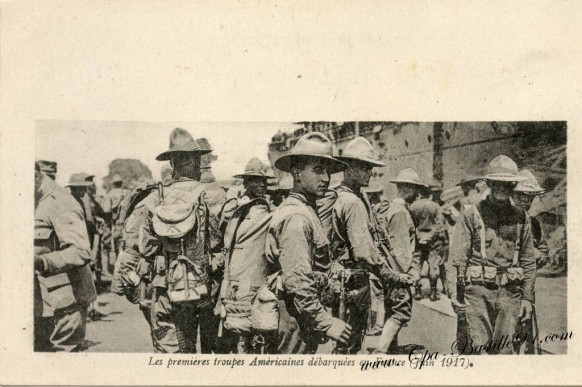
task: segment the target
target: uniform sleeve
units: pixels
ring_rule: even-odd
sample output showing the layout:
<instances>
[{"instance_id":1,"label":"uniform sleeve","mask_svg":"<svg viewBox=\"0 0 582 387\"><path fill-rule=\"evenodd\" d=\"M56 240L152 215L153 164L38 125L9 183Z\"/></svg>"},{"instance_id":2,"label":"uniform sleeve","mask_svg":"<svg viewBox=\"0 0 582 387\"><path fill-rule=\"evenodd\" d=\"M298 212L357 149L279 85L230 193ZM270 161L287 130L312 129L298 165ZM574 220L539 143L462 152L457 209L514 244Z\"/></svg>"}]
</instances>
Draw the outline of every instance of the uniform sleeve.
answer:
<instances>
[{"instance_id":1,"label":"uniform sleeve","mask_svg":"<svg viewBox=\"0 0 582 387\"><path fill-rule=\"evenodd\" d=\"M536 264L535 249L534 247L531 229L531 223L529 220L529 216L526 215L526 219L523 226L522 237L522 244L520 260L520 265L524 270L525 277L523 287L523 294L522 298L531 302L535 302L535 297L534 293L536 269Z\"/></svg>"},{"instance_id":2,"label":"uniform sleeve","mask_svg":"<svg viewBox=\"0 0 582 387\"><path fill-rule=\"evenodd\" d=\"M138 237L139 241L138 246L140 254L147 260L151 260L160 253L162 246L161 240L153 233L152 218L152 202L151 198L146 198L147 202L145 204L147 209L144 213L144 217L140 220L139 233Z\"/></svg>"},{"instance_id":3,"label":"uniform sleeve","mask_svg":"<svg viewBox=\"0 0 582 387\"><path fill-rule=\"evenodd\" d=\"M284 277L284 289L292 298L294 306L304 319L317 331L327 331L332 324L332 317L324 308L319 299L311 261L311 250L312 230L308 220L302 215L292 215L284 224L279 237L280 254L279 261Z\"/></svg>"},{"instance_id":4,"label":"uniform sleeve","mask_svg":"<svg viewBox=\"0 0 582 387\"><path fill-rule=\"evenodd\" d=\"M449 258L452 262L452 266L457 268L458 275L464 277L465 275L472 248L472 239L470 215L470 211L462 211L460 214L453 233L453 239L450 245Z\"/></svg>"},{"instance_id":5,"label":"uniform sleeve","mask_svg":"<svg viewBox=\"0 0 582 387\"><path fill-rule=\"evenodd\" d=\"M369 218L367 211L363 204L353 201L347 203L343 215L346 227L347 236L352 250L353 256L356 262L361 262L371 266L375 266L380 264L379 256L368 226Z\"/></svg>"},{"instance_id":6,"label":"uniform sleeve","mask_svg":"<svg viewBox=\"0 0 582 387\"><path fill-rule=\"evenodd\" d=\"M413 258L412 249L410 245L410 233L409 226L405 212L397 212L387 221L387 231L392 250L402 270L407 273L411 267Z\"/></svg>"},{"instance_id":7,"label":"uniform sleeve","mask_svg":"<svg viewBox=\"0 0 582 387\"><path fill-rule=\"evenodd\" d=\"M77 211L69 209L57 215L51 220L57 237L59 241L60 249L56 251L41 255L45 263L45 270L43 274L48 275L52 275L62 273L74 268L83 266L91 261L91 252L85 222L80 207Z\"/></svg>"}]
</instances>

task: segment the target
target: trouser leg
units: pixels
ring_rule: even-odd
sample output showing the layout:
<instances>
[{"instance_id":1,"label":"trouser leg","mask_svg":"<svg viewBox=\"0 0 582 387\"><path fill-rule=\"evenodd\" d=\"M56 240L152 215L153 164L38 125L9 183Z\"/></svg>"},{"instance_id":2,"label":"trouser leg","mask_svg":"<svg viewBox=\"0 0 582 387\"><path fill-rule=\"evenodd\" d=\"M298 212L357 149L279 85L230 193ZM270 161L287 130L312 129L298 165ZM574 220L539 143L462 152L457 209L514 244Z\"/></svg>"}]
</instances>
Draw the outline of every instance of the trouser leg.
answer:
<instances>
[{"instance_id":1,"label":"trouser leg","mask_svg":"<svg viewBox=\"0 0 582 387\"><path fill-rule=\"evenodd\" d=\"M153 345L155 352L162 353L179 353L179 348L175 325L172 319L172 306L164 290L162 289L157 289L160 293L155 295L155 300L153 300L150 312L151 332Z\"/></svg>"},{"instance_id":2,"label":"trouser leg","mask_svg":"<svg viewBox=\"0 0 582 387\"><path fill-rule=\"evenodd\" d=\"M496 291L479 285L467 285L465 293L465 297L469 304L466 310L467 321L470 334L467 350L463 352L467 354L472 354L476 355L485 352L486 344L490 343L493 337L493 323L496 318L495 303L496 295Z\"/></svg>"},{"instance_id":3,"label":"trouser leg","mask_svg":"<svg viewBox=\"0 0 582 387\"><path fill-rule=\"evenodd\" d=\"M174 321L178 343L180 349L180 353L189 353L193 354L197 352L196 344L197 342L198 328L200 320L198 307L192 302L185 302L173 305L172 320Z\"/></svg>"},{"instance_id":4,"label":"trouser leg","mask_svg":"<svg viewBox=\"0 0 582 387\"><path fill-rule=\"evenodd\" d=\"M80 349L85 337L86 332L87 312L87 306L85 305L72 312L54 316L55 324L50 340L53 346L56 351L63 351L67 352L76 351Z\"/></svg>"},{"instance_id":5,"label":"trouser leg","mask_svg":"<svg viewBox=\"0 0 582 387\"><path fill-rule=\"evenodd\" d=\"M302 332L296 319L289 314L284 300L279 300L279 309L280 313L279 318L279 322L278 343L276 352L282 354L315 354L318 346L318 342L314 337L310 337L306 332Z\"/></svg>"},{"instance_id":6,"label":"trouser leg","mask_svg":"<svg viewBox=\"0 0 582 387\"><path fill-rule=\"evenodd\" d=\"M54 350L50 338L55 326L53 317L37 317L34 321L34 352L53 352Z\"/></svg>"},{"instance_id":7,"label":"trouser leg","mask_svg":"<svg viewBox=\"0 0 582 387\"><path fill-rule=\"evenodd\" d=\"M495 305L497 312L497 317L494 324L493 337L493 342L498 344L492 346L491 354L511 354L515 352L513 344L519 322L519 313L521 301L521 293L516 289L512 289L508 287L503 287L497 290L497 297Z\"/></svg>"},{"instance_id":8,"label":"trouser leg","mask_svg":"<svg viewBox=\"0 0 582 387\"><path fill-rule=\"evenodd\" d=\"M216 343L219 325L220 321L220 317L215 315L213 309L212 305L200 308L199 314L200 318L199 322L200 328L201 353L209 354L216 350Z\"/></svg>"},{"instance_id":9,"label":"trouser leg","mask_svg":"<svg viewBox=\"0 0 582 387\"><path fill-rule=\"evenodd\" d=\"M377 346L377 352L387 353L389 349L393 351L397 350L397 341L398 333L403 325L410 321L412 312L412 294L409 286L404 285L400 285L388 289L384 296L385 298L384 302L387 320L384 325L383 331Z\"/></svg>"}]
</instances>

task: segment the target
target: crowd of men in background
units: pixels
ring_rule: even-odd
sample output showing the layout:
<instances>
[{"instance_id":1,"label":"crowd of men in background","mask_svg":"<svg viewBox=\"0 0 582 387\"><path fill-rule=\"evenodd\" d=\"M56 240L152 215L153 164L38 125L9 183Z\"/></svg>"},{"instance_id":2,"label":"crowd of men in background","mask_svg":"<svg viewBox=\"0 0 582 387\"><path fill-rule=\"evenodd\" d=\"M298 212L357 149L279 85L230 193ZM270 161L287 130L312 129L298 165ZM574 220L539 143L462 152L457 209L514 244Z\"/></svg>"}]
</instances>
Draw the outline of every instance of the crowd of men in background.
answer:
<instances>
[{"instance_id":1,"label":"crowd of men in background","mask_svg":"<svg viewBox=\"0 0 582 387\"><path fill-rule=\"evenodd\" d=\"M54 182L57 164L48 160L35 162L35 351L74 351L82 349L87 320L99 318L100 311L93 307L100 283L111 282L111 291L125 297L140 308L150 328L153 350L165 353L196 353L199 342L201 353L315 353L321 344L334 340L333 353L402 353L408 350L397 343L400 330L412 317L412 301L424 299L422 278L429 278L428 300L435 303L445 292L458 316L457 338L460 352L467 343L484 346L505 336L515 338L512 346L488 349L489 353L535 353L536 347L522 348L524 334L532 335L535 328L534 292L536 268L544 264L548 253L539 222L526 213L535 196L544 192L529 170L519 171L514 161L502 154L491 161L486 175L459 181L464 197L452 204L442 201L443 184L437 180L423 182L413 168L402 169L390 182L396 186L397 196L387 201L381 188L369 186L373 168L386 165L375 157L372 145L364 137L355 137L339 156L334 156L332 142L318 131L304 134L289 153L276 160L273 166L289 175L277 183L266 165L254 157L236 178L242 179L244 190L232 197L216 183L202 181L201 156L213 150L201 147L188 131L178 128L170 134L169 149L158 156L157 161L170 161L162 182L148 182L131 191L123 188L122 176L114 175L108 193L98 201L93 174L74 173L64 189ZM376 348L362 348L365 335L379 335ZM329 188L331 174L344 172L340 186Z\"/></svg>"}]
</instances>

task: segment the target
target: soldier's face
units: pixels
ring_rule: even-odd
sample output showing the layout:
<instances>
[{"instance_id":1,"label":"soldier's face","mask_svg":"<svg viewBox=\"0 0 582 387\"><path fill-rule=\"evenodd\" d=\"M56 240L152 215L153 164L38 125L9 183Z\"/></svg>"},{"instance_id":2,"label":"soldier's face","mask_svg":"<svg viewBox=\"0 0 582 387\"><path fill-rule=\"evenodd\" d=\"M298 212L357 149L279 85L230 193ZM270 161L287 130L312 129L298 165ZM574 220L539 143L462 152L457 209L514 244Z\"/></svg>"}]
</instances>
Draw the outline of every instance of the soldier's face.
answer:
<instances>
[{"instance_id":1,"label":"soldier's face","mask_svg":"<svg viewBox=\"0 0 582 387\"><path fill-rule=\"evenodd\" d=\"M354 161L349 163L350 166L351 167L344 172L345 176L344 180L361 187L368 187L371 178L373 166L367 163Z\"/></svg>"},{"instance_id":2,"label":"soldier's face","mask_svg":"<svg viewBox=\"0 0 582 387\"><path fill-rule=\"evenodd\" d=\"M506 182L490 181L489 186L491 190L491 196L494 201L501 202L508 202L513 193L514 183Z\"/></svg>"},{"instance_id":3,"label":"soldier's face","mask_svg":"<svg viewBox=\"0 0 582 387\"><path fill-rule=\"evenodd\" d=\"M398 184L397 186L399 191L400 191L403 198L408 204L412 203L415 201L419 194L419 187L413 184L408 184L404 183L402 184Z\"/></svg>"},{"instance_id":4,"label":"soldier's face","mask_svg":"<svg viewBox=\"0 0 582 387\"><path fill-rule=\"evenodd\" d=\"M523 193L519 192L515 192L514 195L514 200L516 205L521 208L525 210L529 210L533 201L534 197L534 195L530 195Z\"/></svg>"},{"instance_id":5,"label":"soldier's face","mask_svg":"<svg viewBox=\"0 0 582 387\"><path fill-rule=\"evenodd\" d=\"M330 177L325 165L315 160L313 161L307 161L301 169L294 169L294 176L297 188L303 193L319 198L323 197L329 185Z\"/></svg>"},{"instance_id":6,"label":"soldier's face","mask_svg":"<svg viewBox=\"0 0 582 387\"><path fill-rule=\"evenodd\" d=\"M266 178L255 176L257 177L247 177L244 181L244 185L246 190L246 194L251 198L260 198L264 197L267 191L267 180Z\"/></svg>"}]
</instances>

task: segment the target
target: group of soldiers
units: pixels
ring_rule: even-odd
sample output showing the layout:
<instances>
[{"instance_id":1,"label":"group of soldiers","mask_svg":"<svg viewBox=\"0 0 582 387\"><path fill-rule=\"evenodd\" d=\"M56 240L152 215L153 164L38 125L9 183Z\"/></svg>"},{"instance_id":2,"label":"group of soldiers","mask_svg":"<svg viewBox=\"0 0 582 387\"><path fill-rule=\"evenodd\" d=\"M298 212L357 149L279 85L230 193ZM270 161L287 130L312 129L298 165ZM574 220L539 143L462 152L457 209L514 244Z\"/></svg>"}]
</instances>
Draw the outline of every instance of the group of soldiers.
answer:
<instances>
[{"instance_id":1,"label":"group of soldiers","mask_svg":"<svg viewBox=\"0 0 582 387\"><path fill-rule=\"evenodd\" d=\"M459 317L457 335L461 344L484 345L507 335L513 338L522 325L532 321L536 267L547 253L538 222L526 213L534 196L543 192L530 171L518 171L516 163L502 154L491 161L486 176L460 181L465 196L452 206L441 201L442 182L423 182L412 168L402 169L394 180L398 195L390 201L383 198L381 189L369 186L373 168L386 165L375 157L372 145L364 137L355 137L339 156L334 156L332 142L320 132L309 132L299 139L290 152L273 162L276 169L288 173L293 183L267 194L274 177L259 159L251 159L242 173L234 177L243 179L244 192L227 200L225 192L214 184L201 182L201 156L213 151L200 146L188 131L177 127L170 135L169 148L155 159L170 162L172 176L163 183L146 183L131 192L121 189L121 178L113 178L113 187L100 204L95 199L93 175L73 174L66 191L56 184L45 162L35 162L35 351L78 350L84 337L88 310L97 297L91 271L97 257L106 256L105 267L113 266L111 290L138 306L149 324L153 349L165 353L196 353L198 341L201 353L248 353L311 354L331 339L334 343L332 353L361 354L365 334L379 335L377 344L369 353L401 353L406 350L398 345L398 333L412 317L412 301L422 299L421 276L429 277L429 300L439 300L438 279ZM111 230L110 243L97 243L110 251L95 253L98 230L94 218L103 218ZM330 175L343 171L343 182L330 190ZM518 343L510 348L490 349L489 353L519 353ZM475 185L485 181L489 195L476 194Z\"/></svg>"}]
</instances>

